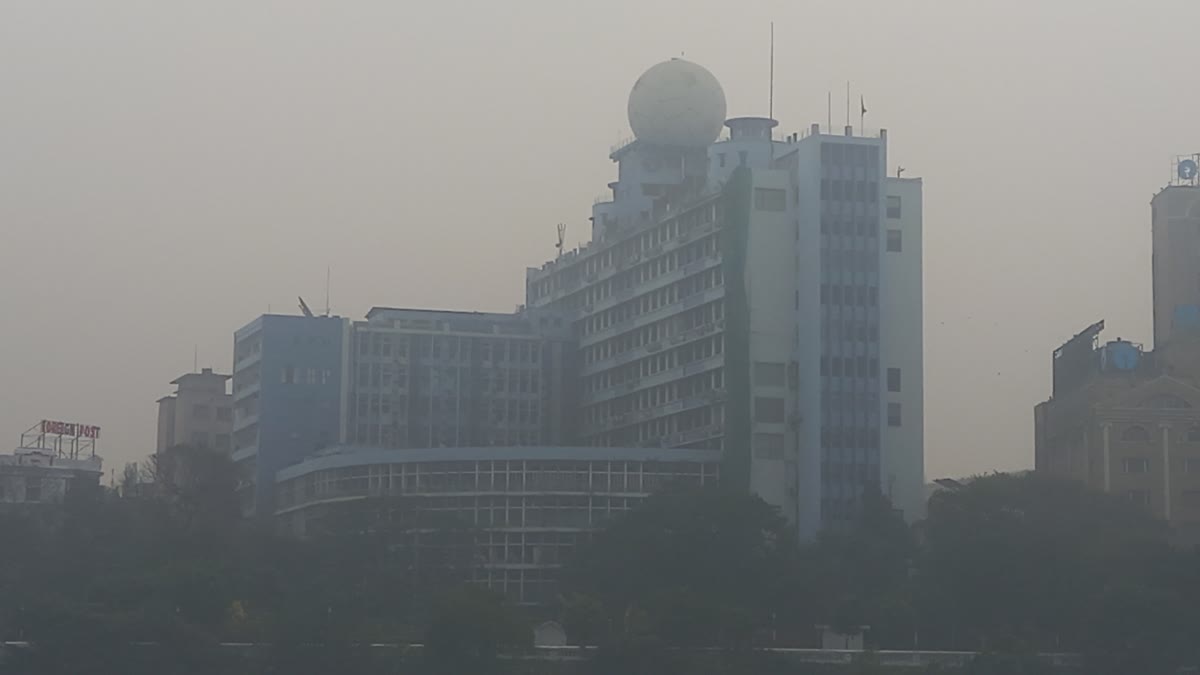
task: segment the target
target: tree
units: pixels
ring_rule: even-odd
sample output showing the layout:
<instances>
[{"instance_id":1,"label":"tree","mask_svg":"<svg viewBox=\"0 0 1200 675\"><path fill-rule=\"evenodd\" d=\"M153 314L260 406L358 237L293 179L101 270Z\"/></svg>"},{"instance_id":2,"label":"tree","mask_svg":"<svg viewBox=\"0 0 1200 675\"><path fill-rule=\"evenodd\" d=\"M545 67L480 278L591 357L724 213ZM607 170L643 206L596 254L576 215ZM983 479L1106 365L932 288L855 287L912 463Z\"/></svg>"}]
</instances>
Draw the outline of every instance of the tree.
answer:
<instances>
[{"instance_id":1,"label":"tree","mask_svg":"<svg viewBox=\"0 0 1200 675\"><path fill-rule=\"evenodd\" d=\"M210 533L224 531L234 527L240 519L240 509L236 494L236 478L233 463L227 455L203 448L178 445L152 456L151 463L156 488L172 507L174 517L185 532L192 533L202 530Z\"/></svg>"},{"instance_id":2,"label":"tree","mask_svg":"<svg viewBox=\"0 0 1200 675\"><path fill-rule=\"evenodd\" d=\"M920 610L926 632L940 635L943 641L953 632L973 638L966 646L987 650L998 640L1012 640L1048 650L1079 646L1093 598L1108 586L1144 578L1152 562L1168 553L1164 526L1123 500L1087 489L1084 485L1031 473L1022 475L998 474L976 478L959 489L938 491L930 500L928 520L923 525L925 547L918 568L922 588Z\"/></svg>"},{"instance_id":3,"label":"tree","mask_svg":"<svg viewBox=\"0 0 1200 675\"><path fill-rule=\"evenodd\" d=\"M775 508L756 497L713 490L659 494L648 499L641 508L609 524L579 551L566 576L570 590L594 597L610 612L608 618L621 634L631 634L630 618L639 610L648 614L656 635L670 644L695 645L699 635L710 642L706 646L742 644L754 629L768 625L771 615L784 609L784 597L779 590L796 562L796 545L790 528Z\"/></svg>"},{"instance_id":4,"label":"tree","mask_svg":"<svg viewBox=\"0 0 1200 675\"><path fill-rule=\"evenodd\" d=\"M491 673L497 670L497 658L500 654L520 651L532 647L532 631L526 620L498 593L471 585L465 585L447 592L438 600L426 632L425 647L427 660L435 671L445 673Z\"/></svg>"}]
</instances>

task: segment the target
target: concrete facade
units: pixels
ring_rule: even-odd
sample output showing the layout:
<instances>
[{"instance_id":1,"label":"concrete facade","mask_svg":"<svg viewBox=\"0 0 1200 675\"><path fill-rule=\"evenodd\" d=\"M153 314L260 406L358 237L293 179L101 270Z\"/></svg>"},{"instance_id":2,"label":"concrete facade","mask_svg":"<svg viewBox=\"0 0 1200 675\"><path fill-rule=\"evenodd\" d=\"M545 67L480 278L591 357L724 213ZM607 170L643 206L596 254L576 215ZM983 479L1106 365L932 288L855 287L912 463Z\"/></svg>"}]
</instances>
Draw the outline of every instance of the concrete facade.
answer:
<instances>
[{"instance_id":1,"label":"concrete facade","mask_svg":"<svg viewBox=\"0 0 1200 675\"><path fill-rule=\"evenodd\" d=\"M343 413L346 425L341 441L368 447L411 448L562 444L571 437L573 366L569 327L558 317L533 313L509 314L374 307L365 320L353 323L348 392Z\"/></svg>"},{"instance_id":2,"label":"concrete facade","mask_svg":"<svg viewBox=\"0 0 1200 675\"><path fill-rule=\"evenodd\" d=\"M228 453L232 452L233 408L233 397L227 390L227 383L231 376L216 373L210 368L204 368L201 372L184 374L170 383L176 386L176 393L158 400L158 416L156 453L178 445L186 445Z\"/></svg>"},{"instance_id":3,"label":"concrete facade","mask_svg":"<svg viewBox=\"0 0 1200 675\"><path fill-rule=\"evenodd\" d=\"M1127 341L1114 340L1101 345L1093 341L1100 333L1088 330L1056 352L1056 361L1078 359L1081 366L1065 377L1060 368L1053 398L1035 407L1035 458L1037 470L1082 481L1090 487L1124 497L1170 523L1180 542L1200 543L1200 340L1179 338L1150 353Z\"/></svg>"},{"instance_id":4,"label":"concrete facade","mask_svg":"<svg viewBox=\"0 0 1200 675\"><path fill-rule=\"evenodd\" d=\"M1200 187L1192 185L1174 185L1163 189L1152 199L1152 251L1154 345L1156 349L1169 343L1174 335L1181 330L1192 332L1200 328Z\"/></svg>"},{"instance_id":5,"label":"concrete facade","mask_svg":"<svg viewBox=\"0 0 1200 675\"><path fill-rule=\"evenodd\" d=\"M593 206L593 241L526 273L527 305L572 315L580 346L580 442L600 446L645 445L725 451L725 482L743 485L779 507L805 537L852 520L864 491L878 486L911 518L920 516L924 488L921 239L921 181L886 179L886 133L868 137L813 128L775 141L773 119L739 118L728 121L729 137L702 149L663 148L635 140L613 151L620 180L610 185L612 195ZM887 392L888 369L900 370L900 391ZM889 221L888 196L909 203ZM889 249L893 229L907 237L897 251Z\"/></svg>"},{"instance_id":6,"label":"concrete facade","mask_svg":"<svg viewBox=\"0 0 1200 675\"><path fill-rule=\"evenodd\" d=\"M464 558L473 562L461 570L466 580L504 592L519 603L549 604L555 601L559 571L594 529L641 504L651 494L668 486L706 487L719 481L720 452L708 450L667 450L652 448L500 447L391 450L374 448L338 447L317 454L277 473L276 523L282 531L301 537L339 530L347 512L395 523L415 516L414 525L405 535L413 546L436 558L446 543L434 530L421 531L420 524L431 521L460 526L470 539L452 544L469 550Z\"/></svg>"},{"instance_id":7,"label":"concrete facade","mask_svg":"<svg viewBox=\"0 0 1200 675\"><path fill-rule=\"evenodd\" d=\"M61 456L53 451L39 448L19 448L11 454L0 455L0 509L15 509L62 503L73 485L84 482L96 485L102 475L102 461L96 456L74 459Z\"/></svg>"}]
</instances>

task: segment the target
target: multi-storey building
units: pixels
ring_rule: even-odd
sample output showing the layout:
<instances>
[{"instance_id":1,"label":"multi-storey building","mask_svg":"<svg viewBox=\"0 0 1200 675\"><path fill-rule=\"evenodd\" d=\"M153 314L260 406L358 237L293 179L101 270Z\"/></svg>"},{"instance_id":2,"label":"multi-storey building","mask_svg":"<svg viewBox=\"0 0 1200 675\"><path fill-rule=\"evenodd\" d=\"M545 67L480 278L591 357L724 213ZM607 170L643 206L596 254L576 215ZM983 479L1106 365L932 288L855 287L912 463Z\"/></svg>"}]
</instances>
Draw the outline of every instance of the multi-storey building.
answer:
<instances>
[{"instance_id":1,"label":"multi-storey building","mask_svg":"<svg viewBox=\"0 0 1200 675\"><path fill-rule=\"evenodd\" d=\"M201 372L184 374L171 382L176 388L176 392L158 400L158 416L156 454L177 445L188 445L199 448L207 448L226 453L232 451L232 396L227 390L227 382L231 376L216 373L210 368L204 368Z\"/></svg>"},{"instance_id":2,"label":"multi-storey building","mask_svg":"<svg viewBox=\"0 0 1200 675\"><path fill-rule=\"evenodd\" d=\"M343 441L369 447L420 448L563 444L570 436L570 380L572 371L569 329L559 317L531 312L508 314L375 307L354 326L348 394L343 415L346 425Z\"/></svg>"},{"instance_id":3,"label":"multi-storey building","mask_svg":"<svg viewBox=\"0 0 1200 675\"><path fill-rule=\"evenodd\" d=\"M455 560L465 580L495 588L522 603L551 603L555 598L559 571L594 529L613 517L631 510L653 493L667 487L699 487L714 484L719 478L720 452L709 450L666 450L655 448L495 447L398 450L347 447L331 448L277 473L277 522L284 531L304 537L341 529L349 513L360 523L381 519L400 524L407 545L417 553L413 559L436 565ZM465 537L448 537L429 523L456 524ZM462 548L460 554L436 550L448 547Z\"/></svg>"},{"instance_id":4,"label":"multi-storey building","mask_svg":"<svg viewBox=\"0 0 1200 675\"><path fill-rule=\"evenodd\" d=\"M234 415L232 457L238 470L240 498L244 514L268 516L272 513L274 478L276 471L340 440L342 407L350 322L338 317L263 315L238 331L234 335L233 399Z\"/></svg>"},{"instance_id":5,"label":"multi-storey building","mask_svg":"<svg viewBox=\"0 0 1200 675\"><path fill-rule=\"evenodd\" d=\"M817 126L775 141L776 120L750 117L726 120L729 136L717 140L726 105L719 83L702 67L677 59L654 66L635 85L628 108L636 138L612 150L619 178L593 207L591 242L527 273L527 306L570 313L580 348L579 436L582 443L601 446L639 445L724 450L723 480L752 490L778 506L807 536L852 518L864 490L879 486L912 517L919 512L924 490L921 322L921 182L886 178L886 132L856 136L848 126L836 134Z\"/></svg>"},{"instance_id":6,"label":"multi-storey building","mask_svg":"<svg viewBox=\"0 0 1200 675\"><path fill-rule=\"evenodd\" d=\"M1120 339L1099 343L1103 320L1089 327L1054 351L1052 397L1035 407L1035 458L1037 470L1077 479L1097 489L1121 495L1169 522L1182 542L1200 543L1200 285L1200 190L1196 178L1196 158L1180 161L1180 180L1159 192L1152 200L1154 350Z\"/></svg>"},{"instance_id":7,"label":"multi-storey building","mask_svg":"<svg viewBox=\"0 0 1200 675\"><path fill-rule=\"evenodd\" d=\"M1200 326L1200 186L1196 185L1194 173L1192 177L1165 188L1152 198L1152 272L1154 339L1155 348L1168 344L1176 330L1192 331Z\"/></svg>"},{"instance_id":8,"label":"multi-storey building","mask_svg":"<svg viewBox=\"0 0 1200 675\"><path fill-rule=\"evenodd\" d=\"M1053 396L1035 408L1035 460L1037 470L1079 480L1094 488L1124 497L1171 523L1179 540L1191 543L1200 542L1200 334L1175 332L1172 341L1153 351L1145 351L1137 344L1119 339L1098 344L1102 321L1080 333L1055 351Z\"/></svg>"},{"instance_id":9,"label":"multi-storey building","mask_svg":"<svg viewBox=\"0 0 1200 675\"><path fill-rule=\"evenodd\" d=\"M364 321L351 322L337 317L263 316L236 334L233 394L235 404L234 459L241 465L248 513L252 493L259 504L269 497L275 472L325 447L342 443L381 448L437 448L475 446L541 445L564 442L571 434L573 351L563 319L542 311L503 314L375 307Z\"/></svg>"}]
</instances>

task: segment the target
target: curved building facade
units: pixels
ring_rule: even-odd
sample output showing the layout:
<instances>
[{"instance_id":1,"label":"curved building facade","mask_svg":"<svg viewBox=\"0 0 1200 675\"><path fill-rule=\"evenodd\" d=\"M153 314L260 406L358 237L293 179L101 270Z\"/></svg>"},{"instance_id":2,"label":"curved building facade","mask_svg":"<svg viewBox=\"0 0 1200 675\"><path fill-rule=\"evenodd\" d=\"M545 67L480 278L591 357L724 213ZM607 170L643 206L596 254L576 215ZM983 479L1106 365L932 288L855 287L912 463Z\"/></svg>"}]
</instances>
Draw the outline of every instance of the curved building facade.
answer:
<instances>
[{"instance_id":1,"label":"curved building facade","mask_svg":"<svg viewBox=\"0 0 1200 675\"><path fill-rule=\"evenodd\" d=\"M542 603L554 600L558 571L589 533L611 518L636 507L650 495L666 488L708 486L719 481L720 452L715 450L579 447L503 447L397 450L339 446L276 473L276 521L283 531L302 536L344 528L335 520L359 505L369 516L396 505L421 516L420 522L456 526L469 540L470 554L462 568L469 580L499 590L521 603ZM414 525L412 542L419 547L437 548L445 545L426 524ZM444 552L431 552L425 559L445 567Z\"/></svg>"}]
</instances>

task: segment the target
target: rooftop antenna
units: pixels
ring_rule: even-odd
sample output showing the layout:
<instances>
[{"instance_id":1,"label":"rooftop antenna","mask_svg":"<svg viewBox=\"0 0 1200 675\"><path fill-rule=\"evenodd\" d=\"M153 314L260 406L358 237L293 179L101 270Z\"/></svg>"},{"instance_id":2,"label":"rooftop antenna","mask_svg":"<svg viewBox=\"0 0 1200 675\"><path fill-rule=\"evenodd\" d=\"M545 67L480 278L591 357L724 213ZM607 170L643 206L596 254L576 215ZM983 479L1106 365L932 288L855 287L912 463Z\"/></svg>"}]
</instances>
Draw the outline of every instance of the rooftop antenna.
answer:
<instances>
[{"instance_id":1,"label":"rooftop antenna","mask_svg":"<svg viewBox=\"0 0 1200 675\"><path fill-rule=\"evenodd\" d=\"M198 345L194 344L193 372L199 372L198 363Z\"/></svg>"},{"instance_id":2,"label":"rooftop antenna","mask_svg":"<svg viewBox=\"0 0 1200 675\"><path fill-rule=\"evenodd\" d=\"M561 257L563 252L566 229L567 227L565 223L559 223L557 226L557 242L555 246L558 252L556 257Z\"/></svg>"},{"instance_id":3,"label":"rooftop antenna","mask_svg":"<svg viewBox=\"0 0 1200 675\"><path fill-rule=\"evenodd\" d=\"M901 177L904 171L905 171L905 167L901 166L898 166L897 169L896 176L897 178Z\"/></svg>"},{"instance_id":4,"label":"rooftop antenna","mask_svg":"<svg viewBox=\"0 0 1200 675\"><path fill-rule=\"evenodd\" d=\"M851 90L850 83L851 82L847 81L846 86L846 122L845 126L849 127L851 124L850 106L851 98Z\"/></svg>"},{"instance_id":5,"label":"rooftop antenna","mask_svg":"<svg viewBox=\"0 0 1200 675\"><path fill-rule=\"evenodd\" d=\"M330 267L327 265L327 272L325 290L325 307L324 316L329 317L331 313L330 302Z\"/></svg>"},{"instance_id":6,"label":"rooftop antenna","mask_svg":"<svg viewBox=\"0 0 1200 675\"><path fill-rule=\"evenodd\" d=\"M314 315L307 304L302 297L298 296L299 306L304 316L308 318L313 318Z\"/></svg>"},{"instance_id":7,"label":"rooftop antenna","mask_svg":"<svg viewBox=\"0 0 1200 675\"><path fill-rule=\"evenodd\" d=\"M769 78L769 98L768 117L773 119L773 99L774 77L774 21L770 22L770 55Z\"/></svg>"}]
</instances>

